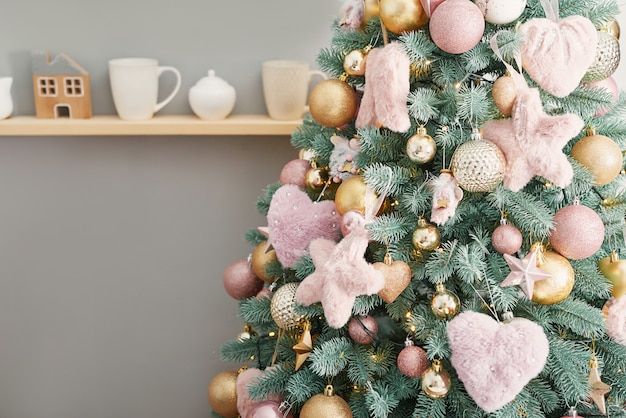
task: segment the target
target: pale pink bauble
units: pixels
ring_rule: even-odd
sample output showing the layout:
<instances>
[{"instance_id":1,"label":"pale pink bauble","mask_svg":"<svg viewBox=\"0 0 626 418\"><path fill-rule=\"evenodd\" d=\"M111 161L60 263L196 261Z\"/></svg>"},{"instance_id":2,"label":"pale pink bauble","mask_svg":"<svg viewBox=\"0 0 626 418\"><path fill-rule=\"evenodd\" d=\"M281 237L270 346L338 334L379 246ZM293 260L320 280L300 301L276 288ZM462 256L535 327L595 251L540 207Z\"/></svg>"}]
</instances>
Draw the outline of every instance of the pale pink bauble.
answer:
<instances>
[{"instance_id":1,"label":"pale pink bauble","mask_svg":"<svg viewBox=\"0 0 626 418\"><path fill-rule=\"evenodd\" d=\"M259 299L266 298L271 299L272 292L268 287L264 287L257 293L256 298Z\"/></svg>"},{"instance_id":2,"label":"pale pink bauble","mask_svg":"<svg viewBox=\"0 0 626 418\"><path fill-rule=\"evenodd\" d=\"M353 341L363 345L372 343L377 335L378 333L378 325L375 319L371 316L367 315L368 316L354 317L349 321L349 334Z\"/></svg>"},{"instance_id":3,"label":"pale pink bauble","mask_svg":"<svg viewBox=\"0 0 626 418\"><path fill-rule=\"evenodd\" d=\"M505 254L512 254L518 251L522 247L523 239L521 232L514 226L510 224L502 224L493 231L491 240L494 248L498 253Z\"/></svg>"},{"instance_id":4,"label":"pale pink bauble","mask_svg":"<svg viewBox=\"0 0 626 418\"><path fill-rule=\"evenodd\" d=\"M230 264L226 269L223 276L223 284L226 291L229 295L235 299L241 300L251 297L256 296L263 287L264 281L259 278L253 273L247 259L241 259Z\"/></svg>"},{"instance_id":5,"label":"pale pink bauble","mask_svg":"<svg viewBox=\"0 0 626 418\"><path fill-rule=\"evenodd\" d=\"M445 1L446 0L431 0L430 3L430 15L432 15L432 14L439 5ZM422 4L424 5L424 9L426 9L426 0L422 0Z\"/></svg>"},{"instance_id":6,"label":"pale pink bauble","mask_svg":"<svg viewBox=\"0 0 626 418\"><path fill-rule=\"evenodd\" d=\"M431 16L429 27L431 36L434 43L441 49L446 52L453 54L460 54L470 50L480 42L485 28L484 16L480 10L474 3L469 0L447 0L438 6Z\"/></svg>"},{"instance_id":7,"label":"pale pink bauble","mask_svg":"<svg viewBox=\"0 0 626 418\"><path fill-rule=\"evenodd\" d=\"M605 228L602 220L596 212L584 205L576 204L559 209L554 216L553 221L555 226L551 233L549 240L553 249L564 257L575 260L586 258L594 254L601 246L604 240Z\"/></svg>"},{"instance_id":8,"label":"pale pink bauble","mask_svg":"<svg viewBox=\"0 0 626 418\"><path fill-rule=\"evenodd\" d=\"M281 184L292 184L302 188L306 188L306 174L311 168L309 161L302 159L295 159L288 162L283 168L280 173L279 180Z\"/></svg>"},{"instance_id":9,"label":"pale pink bauble","mask_svg":"<svg viewBox=\"0 0 626 418\"><path fill-rule=\"evenodd\" d=\"M243 418L294 418L291 412L284 416L284 412L280 410L280 406L278 402L269 400L267 401L262 401L256 404L249 410L247 415Z\"/></svg>"},{"instance_id":10,"label":"pale pink bauble","mask_svg":"<svg viewBox=\"0 0 626 418\"><path fill-rule=\"evenodd\" d=\"M427 370L430 366L430 364L425 351L421 347L415 346L408 346L402 349L397 358L397 364L401 373L408 377L416 378L421 376L423 372Z\"/></svg>"},{"instance_id":11,"label":"pale pink bauble","mask_svg":"<svg viewBox=\"0 0 626 418\"><path fill-rule=\"evenodd\" d=\"M609 77L605 79L597 82L586 83L584 84L596 87L603 88L609 91L613 96L612 105L605 107L599 106L594 116L598 117L604 115L610 111L612 107L616 104L619 94L619 88L616 81L613 77Z\"/></svg>"}]
</instances>

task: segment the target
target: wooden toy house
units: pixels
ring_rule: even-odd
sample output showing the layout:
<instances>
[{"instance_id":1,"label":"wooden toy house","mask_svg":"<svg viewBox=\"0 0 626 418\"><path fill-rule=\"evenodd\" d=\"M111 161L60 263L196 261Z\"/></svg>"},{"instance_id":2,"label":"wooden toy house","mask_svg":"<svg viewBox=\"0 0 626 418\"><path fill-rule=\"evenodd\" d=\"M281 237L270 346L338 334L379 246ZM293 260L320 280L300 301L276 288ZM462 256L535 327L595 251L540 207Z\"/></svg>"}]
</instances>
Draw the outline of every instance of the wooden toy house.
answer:
<instances>
[{"instance_id":1,"label":"wooden toy house","mask_svg":"<svg viewBox=\"0 0 626 418\"><path fill-rule=\"evenodd\" d=\"M89 73L81 66L65 54L61 53L51 60L48 51L32 51L32 58L33 82L35 105L37 118L67 118L86 119L92 117L92 111Z\"/></svg>"}]
</instances>

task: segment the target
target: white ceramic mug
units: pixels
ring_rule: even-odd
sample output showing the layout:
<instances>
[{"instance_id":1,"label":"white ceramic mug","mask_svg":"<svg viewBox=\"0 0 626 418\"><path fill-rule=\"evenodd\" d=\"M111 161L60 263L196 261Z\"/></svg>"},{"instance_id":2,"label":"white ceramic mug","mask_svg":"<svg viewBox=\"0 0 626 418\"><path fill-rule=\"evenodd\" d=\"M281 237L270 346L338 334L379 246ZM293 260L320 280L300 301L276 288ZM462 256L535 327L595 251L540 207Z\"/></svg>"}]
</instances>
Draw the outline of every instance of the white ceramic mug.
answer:
<instances>
[{"instance_id":1,"label":"white ceramic mug","mask_svg":"<svg viewBox=\"0 0 626 418\"><path fill-rule=\"evenodd\" d=\"M295 120L301 118L308 109L306 105L309 87L312 78L317 75L325 79L327 78L323 72L314 70L309 70L309 65L306 61L284 60L263 61L262 68L262 82L265 101L269 116L273 119L280 120Z\"/></svg>"},{"instance_id":2,"label":"white ceramic mug","mask_svg":"<svg viewBox=\"0 0 626 418\"><path fill-rule=\"evenodd\" d=\"M181 74L176 68L169 66L159 66L157 59L143 58L122 58L109 60L109 72L112 94L116 110L120 118L126 120L146 120L152 118L153 114L161 109L172 100L179 90L181 85ZM174 72L176 79L176 85L170 95L158 103L159 77L166 71Z\"/></svg>"}]
</instances>

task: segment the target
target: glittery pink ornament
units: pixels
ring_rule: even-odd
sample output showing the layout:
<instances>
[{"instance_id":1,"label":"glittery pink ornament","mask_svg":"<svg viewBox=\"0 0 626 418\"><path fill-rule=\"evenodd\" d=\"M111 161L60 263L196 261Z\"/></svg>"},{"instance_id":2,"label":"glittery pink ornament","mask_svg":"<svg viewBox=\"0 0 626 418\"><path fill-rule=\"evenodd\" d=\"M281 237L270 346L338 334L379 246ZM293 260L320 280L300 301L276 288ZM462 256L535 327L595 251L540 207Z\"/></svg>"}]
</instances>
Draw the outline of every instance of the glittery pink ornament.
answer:
<instances>
[{"instance_id":1,"label":"glittery pink ornament","mask_svg":"<svg viewBox=\"0 0 626 418\"><path fill-rule=\"evenodd\" d=\"M430 364L425 351L420 347L413 345L408 345L403 349L401 350L397 358L397 364L401 373L408 377L416 378L421 376L423 372L427 370L430 366Z\"/></svg>"},{"instance_id":2,"label":"glittery pink ornament","mask_svg":"<svg viewBox=\"0 0 626 418\"><path fill-rule=\"evenodd\" d=\"M368 315L369 316L353 317L349 323L349 334L353 341L363 345L372 343L378 334L378 326L376 321L373 317Z\"/></svg>"},{"instance_id":3,"label":"glittery pink ornament","mask_svg":"<svg viewBox=\"0 0 626 418\"><path fill-rule=\"evenodd\" d=\"M502 254L512 254L516 252L520 249L523 242L523 238L521 232L515 226L505 223L503 223L493 231L491 240L493 246L496 251Z\"/></svg>"},{"instance_id":4,"label":"glittery pink ornament","mask_svg":"<svg viewBox=\"0 0 626 418\"><path fill-rule=\"evenodd\" d=\"M485 28L484 16L478 7L472 2L468 0L447 0L439 5L434 11L430 19L430 34L434 43L441 49L446 52L453 54L460 54L470 50L480 42Z\"/></svg>"},{"instance_id":5,"label":"glittery pink ornament","mask_svg":"<svg viewBox=\"0 0 626 418\"><path fill-rule=\"evenodd\" d=\"M223 276L223 284L226 291L229 295L235 299L240 300L255 296L263 287L264 281L257 277L252 271L250 265L246 259L241 259L230 264L226 269Z\"/></svg>"},{"instance_id":6,"label":"glittery pink ornament","mask_svg":"<svg viewBox=\"0 0 626 418\"><path fill-rule=\"evenodd\" d=\"M594 116L598 117L604 115L610 111L612 107L616 104L619 94L619 88L616 81L613 77L609 77L600 81L588 83L583 84L590 86L604 89L611 93L613 97L611 105L606 107L600 106L597 109Z\"/></svg>"},{"instance_id":7,"label":"glittery pink ornament","mask_svg":"<svg viewBox=\"0 0 626 418\"><path fill-rule=\"evenodd\" d=\"M311 168L309 161L302 159L295 159L288 162L283 168L280 173L279 180L281 184L292 184L304 189L306 186L306 174Z\"/></svg>"},{"instance_id":8,"label":"glittery pink ornament","mask_svg":"<svg viewBox=\"0 0 626 418\"><path fill-rule=\"evenodd\" d=\"M273 401L269 401L262 401L253 406L249 411L245 418L294 418L290 411L286 416L280 408L278 402Z\"/></svg>"},{"instance_id":9,"label":"glittery pink ornament","mask_svg":"<svg viewBox=\"0 0 626 418\"><path fill-rule=\"evenodd\" d=\"M604 240L605 228L602 220L597 213L588 207L577 203L560 209L554 216L553 221L555 226L551 233L549 240L553 249L564 257L575 260L586 258L594 254L601 246Z\"/></svg>"}]
</instances>

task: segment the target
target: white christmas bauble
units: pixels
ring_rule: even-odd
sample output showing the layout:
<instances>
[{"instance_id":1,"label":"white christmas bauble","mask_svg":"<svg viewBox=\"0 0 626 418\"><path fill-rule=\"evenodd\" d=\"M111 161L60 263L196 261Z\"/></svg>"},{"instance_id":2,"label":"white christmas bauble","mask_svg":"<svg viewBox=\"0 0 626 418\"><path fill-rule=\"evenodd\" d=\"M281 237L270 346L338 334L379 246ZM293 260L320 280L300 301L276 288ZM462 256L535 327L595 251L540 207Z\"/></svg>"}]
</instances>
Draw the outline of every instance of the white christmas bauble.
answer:
<instances>
[{"instance_id":1,"label":"white christmas bauble","mask_svg":"<svg viewBox=\"0 0 626 418\"><path fill-rule=\"evenodd\" d=\"M493 24L502 25L506 25L511 23L518 19L523 13L527 3L527 0L475 0L475 3L481 11L486 21Z\"/></svg>"}]
</instances>

